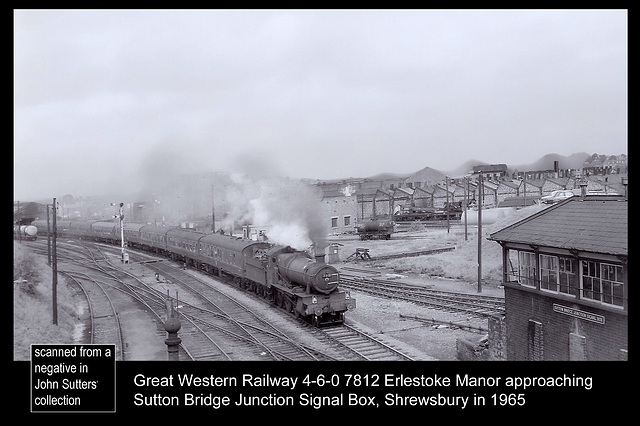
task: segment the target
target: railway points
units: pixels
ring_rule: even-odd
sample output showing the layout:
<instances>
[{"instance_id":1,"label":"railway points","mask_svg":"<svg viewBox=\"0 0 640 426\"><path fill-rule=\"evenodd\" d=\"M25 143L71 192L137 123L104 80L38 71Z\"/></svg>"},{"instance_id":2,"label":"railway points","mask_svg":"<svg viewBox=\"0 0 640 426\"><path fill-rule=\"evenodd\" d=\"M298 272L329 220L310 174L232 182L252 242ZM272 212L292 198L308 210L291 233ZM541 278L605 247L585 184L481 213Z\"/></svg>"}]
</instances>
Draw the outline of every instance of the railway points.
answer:
<instances>
[{"instance_id":1,"label":"railway points","mask_svg":"<svg viewBox=\"0 0 640 426\"><path fill-rule=\"evenodd\" d=\"M171 273L162 271L163 265L168 265L187 274L204 273L194 264L180 261L174 262L157 253L150 253L134 250L129 264L118 262L117 244L103 244L103 257L97 261L103 263L111 261L113 265L134 275L147 286L152 287L166 296L167 292L174 291L182 285ZM342 276L348 278L355 273L369 279L386 279L397 284L404 284L408 281L425 288L431 288L453 283L447 280L426 280L395 273L393 279L380 268L372 268L363 263L357 264L339 263L334 265ZM432 357L412 348L406 351L412 344L407 345L393 337L394 334L401 335L403 330L419 329L424 327L419 320L399 319L414 323L413 326L398 327L381 330L370 329L358 323L360 329L367 330L366 334L375 335L378 340L382 339L382 343L370 343L373 347L386 344L391 347L390 352L394 350L395 343L400 343L400 355L383 354L381 359L433 359ZM343 354L332 355L338 359L377 359L376 350L372 348L372 355L348 349ZM87 244L74 239L66 240L67 250L84 250L83 245ZM344 345L339 340L325 332L326 336L315 336L310 338L324 341L326 346L330 340L338 343L333 344ZM158 325L157 330L157 336L166 337L165 330ZM209 351L209 356L224 356L220 350ZM159 359L166 359L166 348L163 343L162 348ZM185 357L198 356L185 350L183 353ZM268 351L263 350L257 358L262 359ZM264 294L256 294L257 299L264 299ZM224 287L234 290L233 285ZM352 290L358 295L361 290ZM345 283L342 287L346 288L349 283ZM353 321L349 321L349 325L353 325ZM132 353L132 347L127 352ZM316 348L311 351L319 352ZM210 327L211 323L205 326ZM264 300L259 301L264 304ZM182 332L186 332L186 327ZM308 334L313 334L310 330ZM182 347L186 347L186 342Z\"/></svg>"},{"instance_id":2,"label":"railway points","mask_svg":"<svg viewBox=\"0 0 640 426\"><path fill-rule=\"evenodd\" d=\"M136 299L144 301L144 311L154 312L154 318L147 318L143 327L130 325L120 326L123 331L122 343L117 345L124 348L123 359L141 359L132 357L138 347L157 348L147 359L166 359L166 349L163 342L165 335L161 319L164 299L168 289L180 293L180 299L177 303L184 324L193 323L193 327L201 329L196 335L212 334L211 327L222 329L222 325L214 325L214 322L227 322L230 317L254 338L264 332L264 326L252 325L244 313L227 313L218 314L209 309L198 308L190 294L196 286L205 286L204 280L212 282L216 279L192 268L184 269L180 262L154 261L151 255L131 251L131 262L127 264L119 262L116 253L117 248L111 245L73 242L74 244L60 243L61 265L66 265L74 257L89 256L93 263L94 273L108 269L109 273L129 289L114 294L129 292L134 287L145 287L144 291L139 288L133 290ZM345 325L342 329L347 338L337 337L331 334L335 327L326 330L309 328L304 332L287 331L285 335L277 336L280 332L275 329L264 334L262 348L255 353L249 350L238 350L238 345L244 345L248 341L232 344L235 348L232 353L243 354L251 359L263 359L267 356L279 359L298 359L294 352L306 353L302 359L384 359L407 360L412 358L379 339L368 337L364 332ZM181 332L183 339L181 352L183 359L222 359L224 348L202 351L194 348L212 345L193 341L193 331L189 331L191 326L185 325ZM249 296L250 302L264 306L265 300L258 295L247 295L228 283L215 285L229 293L242 294L245 298ZM269 314L269 319L274 313L290 322L287 328L305 326L293 316L277 310ZM291 346L292 342L289 336L311 340L314 344L304 343L295 345L300 349L285 349L278 346L282 344ZM115 315L91 315L91 324L104 318L119 318L126 314L122 312ZM126 336L140 329L152 329L154 333L133 338ZM68 274L81 281L89 280L88 274L75 271ZM326 348L336 348L333 354L326 352ZM93 281L103 283L108 280L103 278ZM159 281L155 279L156 272L162 277ZM211 293L212 288L206 287L205 292ZM219 336L215 340L220 343L223 339ZM145 293L157 293L152 297ZM87 261L79 261L87 266ZM145 274L141 273L144 264ZM264 312L264 307L257 309ZM243 334L239 331L233 334ZM236 359L233 354L230 359Z\"/></svg>"}]
</instances>

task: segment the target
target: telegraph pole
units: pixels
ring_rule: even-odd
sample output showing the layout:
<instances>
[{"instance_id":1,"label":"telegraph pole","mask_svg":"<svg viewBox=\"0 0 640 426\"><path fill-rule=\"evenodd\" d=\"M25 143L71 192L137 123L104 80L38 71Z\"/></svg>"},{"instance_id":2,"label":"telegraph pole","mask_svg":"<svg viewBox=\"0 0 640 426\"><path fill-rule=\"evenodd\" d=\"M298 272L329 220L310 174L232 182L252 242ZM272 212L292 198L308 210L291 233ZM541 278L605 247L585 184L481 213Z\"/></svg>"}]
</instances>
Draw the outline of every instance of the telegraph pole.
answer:
<instances>
[{"instance_id":1,"label":"telegraph pole","mask_svg":"<svg viewBox=\"0 0 640 426\"><path fill-rule=\"evenodd\" d=\"M464 213L465 237L465 241L469 240L468 239L467 226L467 210L469 206L469 184L468 177L465 177L465 186L464 207Z\"/></svg>"},{"instance_id":2,"label":"telegraph pole","mask_svg":"<svg viewBox=\"0 0 640 426\"><path fill-rule=\"evenodd\" d=\"M57 313L57 251L56 253L57 227L56 219L57 213L57 209L56 198L53 198L53 232L52 255L53 259L52 266L52 298L53 320L53 324L56 325L58 324Z\"/></svg>"},{"instance_id":3,"label":"telegraph pole","mask_svg":"<svg viewBox=\"0 0 640 426\"><path fill-rule=\"evenodd\" d=\"M19 244L23 243L22 242L21 222L20 207L19 200L17 203L17 212L18 216L17 225L18 234Z\"/></svg>"},{"instance_id":4,"label":"telegraph pole","mask_svg":"<svg viewBox=\"0 0 640 426\"><path fill-rule=\"evenodd\" d=\"M446 215L447 227L447 231L449 234L450 230L449 213L449 199L448 182L448 178L445 174L445 184L447 200Z\"/></svg>"},{"instance_id":5,"label":"telegraph pole","mask_svg":"<svg viewBox=\"0 0 640 426\"><path fill-rule=\"evenodd\" d=\"M527 196L526 195L526 180L527 176L526 172L524 173L523 186L524 196L523 205L524 203L523 207L527 207L526 200Z\"/></svg>"},{"instance_id":6,"label":"telegraph pole","mask_svg":"<svg viewBox=\"0 0 640 426\"><path fill-rule=\"evenodd\" d=\"M46 207L47 215L47 266L51 266L51 235L50 228L51 230L50 224L49 205L48 203Z\"/></svg>"},{"instance_id":7,"label":"telegraph pole","mask_svg":"<svg viewBox=\"0 0 640 426\"><path fill-rule=\"evenodd\" d=\"M211 185L211 189L212 215L212 233L215 233L215 217L214 198L214 187L215 186Z\"/></svg>"},{"instance_id":8,"label":"telegraph pole","mask_svg":"<svg viewBox=\"0 0 640 426\"><path fill-rule=\"evenodd\" d=\"M482 292L482 254L481 256L482 248L482 215L483 191L483 176L481 170L480 175L479 183L478 200L478 285L477 292L480 293Z\"/></svg>"}]
</instances>

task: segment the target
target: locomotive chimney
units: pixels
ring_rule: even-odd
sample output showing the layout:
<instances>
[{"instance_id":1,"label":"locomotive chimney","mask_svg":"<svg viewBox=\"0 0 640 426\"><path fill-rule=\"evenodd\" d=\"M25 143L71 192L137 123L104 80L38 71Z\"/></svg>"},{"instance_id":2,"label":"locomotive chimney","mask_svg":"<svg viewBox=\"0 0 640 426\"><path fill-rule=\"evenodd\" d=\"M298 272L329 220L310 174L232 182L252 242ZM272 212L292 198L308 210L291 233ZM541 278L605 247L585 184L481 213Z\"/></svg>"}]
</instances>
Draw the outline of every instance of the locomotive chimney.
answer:
<instances>
[{"instance_id":1,"label":"locomotive chimney","mask_svg":"<svg viewBox=\"0 0 640 426\"><path fill-rule=\"evenodd\" d=\"M315 259L316 263L325 263L325 256L324 249L319 248L317 244L315 243L314 242L314 247Z\"/></svg>"}]
</instances>

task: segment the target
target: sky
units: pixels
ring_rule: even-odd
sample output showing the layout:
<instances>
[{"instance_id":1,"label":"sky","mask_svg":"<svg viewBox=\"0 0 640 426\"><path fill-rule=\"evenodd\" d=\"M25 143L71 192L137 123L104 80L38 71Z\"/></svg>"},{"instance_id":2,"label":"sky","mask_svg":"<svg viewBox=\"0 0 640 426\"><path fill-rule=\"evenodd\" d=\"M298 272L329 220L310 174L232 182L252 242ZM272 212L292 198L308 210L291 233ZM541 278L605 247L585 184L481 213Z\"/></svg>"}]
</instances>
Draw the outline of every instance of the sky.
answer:
<instances>
[{"instance_id":1,"label":"sky","mask_svg":"<svg viewBox=\"0 0 640 426\"><path fill-rule=\"evenodd\" d=\"M28 201L65 195L90 196L106 191L129 191L183 173L227 172L268 174L296 178L329 179L372 176L383 172L409 174L428 166L441 171L453 170L470 159L490 163L525 164L551 153L566 155L578 152L613 154L627 153L627 10L14 10L14 200Z\"/></svg>"}]
</instances>

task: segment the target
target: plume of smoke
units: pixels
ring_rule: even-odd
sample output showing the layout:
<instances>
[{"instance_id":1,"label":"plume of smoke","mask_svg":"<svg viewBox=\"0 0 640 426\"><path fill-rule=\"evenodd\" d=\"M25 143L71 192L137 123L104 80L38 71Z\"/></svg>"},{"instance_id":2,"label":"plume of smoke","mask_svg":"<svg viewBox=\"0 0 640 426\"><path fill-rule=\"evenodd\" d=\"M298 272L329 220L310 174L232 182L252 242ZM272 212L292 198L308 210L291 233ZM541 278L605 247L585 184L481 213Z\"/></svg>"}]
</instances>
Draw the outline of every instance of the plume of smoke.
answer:
<instances>
[{"instance_id":1,"label":"plume of smoke","mask_svg":"<svg viewBox=\"0 0 640 426\"><path fill-rule=\"evenodd\" d=\"M249 223L268 227L267 235L270 241L277 244L287 245L300 250L306 249L313 244L317 250L326 248L326 230L321 212L322 208L320 193L310 186L280 178L268 178L252 179L246 176L235 176L233 180L237 185L226 194L231 206L230 215L240 223Z\"/></svg>"}]
</instances>

